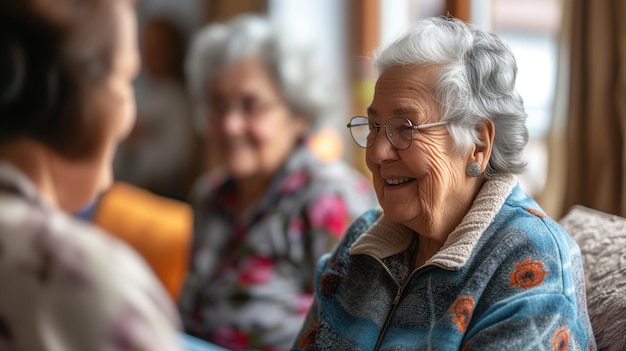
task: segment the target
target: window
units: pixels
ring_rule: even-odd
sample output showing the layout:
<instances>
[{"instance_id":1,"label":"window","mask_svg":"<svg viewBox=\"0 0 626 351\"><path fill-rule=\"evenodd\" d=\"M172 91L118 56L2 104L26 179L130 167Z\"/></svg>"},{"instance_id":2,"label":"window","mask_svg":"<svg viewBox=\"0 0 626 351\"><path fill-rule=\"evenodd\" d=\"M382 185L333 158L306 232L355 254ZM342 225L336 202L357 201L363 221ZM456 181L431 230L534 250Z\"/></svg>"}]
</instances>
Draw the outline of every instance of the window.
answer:
<instances>
[{"instance_id":1,"label":"window","mask_svg":"<svg viewBox=\"0 0 626 351\"><path fill-rule=\"evenodd\" d=\"M504 38L510 45L516 57L518 66L517 88L524 100L525 108L528 115L527 124L530 134L530 140L526 150L526 157L529 167L528 171L520 178L522 187L532 196L539 194L544 188L547 176L547 153L546 138L551 124L556 83L557 39L560 27L562 8L559 0L490 0L491 7L493 31Z\"/></svg>"}]
</instances>

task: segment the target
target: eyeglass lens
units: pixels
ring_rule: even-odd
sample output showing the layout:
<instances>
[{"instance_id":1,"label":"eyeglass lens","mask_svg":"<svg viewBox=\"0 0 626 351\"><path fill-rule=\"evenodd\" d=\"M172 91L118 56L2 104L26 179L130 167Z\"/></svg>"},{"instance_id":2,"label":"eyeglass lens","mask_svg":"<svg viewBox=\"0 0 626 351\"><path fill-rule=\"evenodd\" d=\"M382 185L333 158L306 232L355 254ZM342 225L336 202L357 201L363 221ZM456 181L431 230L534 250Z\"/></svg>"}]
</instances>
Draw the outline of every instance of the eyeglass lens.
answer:
<instances>
[{"instance_id":1,"label":"eyeglass lens","mask_svg":"<svg viewBox=\"0 0 626 351\"><path fill-rule=\"evenodd\" d=\"M216 99L210 103L213 114L222 116L228 113L233 109L247 116L254 116L260 114L272 105L272 102L265 102L256 96L248 95L244 95L239 101L229 102L225 99Z\"/></svg>"},{"instance_id":2,"label":"eyeglass lens","mask_svg":"<svg viewBox=\"0 0 626 351\"><path fill-rule=\"evenodd\" d=\"M380 129L385 127L385 133L388 139L395 148L402 150L407 149L410 145L413 139L413 129L410 120L400 117L393 117L387 120L385 125L376 124L371 118L360 116L352 118L349 126L352 137L359 146L366 148L373 146Z\"/></svg>"}]
</instances>

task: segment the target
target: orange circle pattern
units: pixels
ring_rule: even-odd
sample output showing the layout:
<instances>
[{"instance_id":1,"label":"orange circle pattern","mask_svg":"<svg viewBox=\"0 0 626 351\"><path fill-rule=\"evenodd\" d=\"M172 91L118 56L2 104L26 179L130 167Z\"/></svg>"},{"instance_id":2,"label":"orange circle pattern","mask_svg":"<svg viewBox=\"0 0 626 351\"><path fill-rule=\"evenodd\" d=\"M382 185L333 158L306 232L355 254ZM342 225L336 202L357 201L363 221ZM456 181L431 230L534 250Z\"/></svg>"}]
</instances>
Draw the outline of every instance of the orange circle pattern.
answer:
<instances>
[{"instance_id":1,"label":"orange circle pattern","mask_svg":"<svg viewBox=\"0 0 626 351\"><path fill-rule=\"evenodd\" d=\"M554 335L551 340L552 344L552 349L556 351L563 351L568 350L569 343L570 333L567 327L563 327L556 330Z\"/></svg>"},{"instance_id":2,"label":"orange circle pattern","mask_svg":"<svg viewBox=\"0 0 626 351\"><path fill-rule=\"evenodd\" d=\"M548 270L544 270L544 262L527 259L522 262L515 264L515 268L510 274L510 285L513 287L518 287L526 290L537 286L543 283L549 272Z\"/></svg>"},{"instance_id":3,"label":"orange circle pattern","mask_svg":"<svg viewBox=\"0 0 626 351\"><path fill-rule=\"evenodd\" d=\"M458 298L454 303L450 309L454 317L453 322L457 325L458 331L465 332L473 314L474 302L473 298L468 296L463 296Z\"/></svg>"}]
</instances>

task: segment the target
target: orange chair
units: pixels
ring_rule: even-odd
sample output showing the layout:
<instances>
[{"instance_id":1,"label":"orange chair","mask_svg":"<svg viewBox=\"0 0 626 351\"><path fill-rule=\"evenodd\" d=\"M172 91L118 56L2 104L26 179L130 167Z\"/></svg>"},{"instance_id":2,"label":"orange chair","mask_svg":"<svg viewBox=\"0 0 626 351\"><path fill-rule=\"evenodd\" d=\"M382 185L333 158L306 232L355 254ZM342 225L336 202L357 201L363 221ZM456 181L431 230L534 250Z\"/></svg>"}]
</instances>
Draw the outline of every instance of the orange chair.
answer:
<instances>
[{"instance_id":1,"label":"orange chair","mask_svg":"<svg viewBox=\"0 0 626 351\"><path fill-rule=\"evenodd\" d=\"M187 270L193 223L193 213L190 205L184 202L160 196L145 190L123 182L116 182L111 189L103 195L94 211L92 219L94 223L127 243L143 256L167 290L174 301L178 299Z\"/></svg>"}]
</instances>

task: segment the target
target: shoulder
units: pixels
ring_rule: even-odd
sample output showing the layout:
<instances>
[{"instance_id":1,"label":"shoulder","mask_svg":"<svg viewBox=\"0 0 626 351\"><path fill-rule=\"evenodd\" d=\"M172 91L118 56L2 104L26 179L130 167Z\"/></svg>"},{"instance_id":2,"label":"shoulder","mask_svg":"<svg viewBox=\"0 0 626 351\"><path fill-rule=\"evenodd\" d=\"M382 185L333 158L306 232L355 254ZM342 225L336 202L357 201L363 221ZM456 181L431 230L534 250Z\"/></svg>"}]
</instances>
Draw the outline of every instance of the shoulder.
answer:
<instances>
[{"instance_id":1,"label":"shoulder","mask_svg":"<svg viewBox=\"0 0 626 351\"><path fill-rule=\"evenodd\" d=\"M377 205L377 200L370 180L363 175L363 174L343 160L336 160L332 162L324 163L315 159L306 169L311 181L311 190L319 192L335 193L353 203L357 207L361 204L369 208Z\"/></svg>"},{"instance_id":2,"label":"shoulder","mask_svg":"<svg viewBox=\"0 0 626 351\"><path fill-rule=\"evenodd\" d=\"M355 218L366 210L377 205L377 201L370 181L361 173L341 159L330 162L322 162L306 146L301 146L292 154L277 185L277 191L280 197L297 198L300 203L309 206L317 202L331 199L335 202L339 201L345 206L350 214L351 218Z\"/></svg>"},{"instance_id":3,"label":"shoulder","mask_svg":"<svg viewBox=\"0 0 626 351\"><path fill-rule=\"evenodd\" d=\"M537 251L547 255L555 257L564 256L563 259L567 259L567 253L571 251L576 252L578 248L575 242L571 237L559 223L547 215L543 209L531 198L524 193L518 186L508 198L500 212L495 219L495 224L501 223L503 229L508 227L508 231L514 231L524 233L520 235L513 235L513 240L527 241Z\"/></svg>"},{"instance_id":4,"label":"shoulder","mask_svg":"<svg viewBox=\"0 0 626 351\"><path fill-rule=\"evenodd\" d=\"M377 208L371 208L363 213L350 224L341 240L337 246L333 255L335 256L339 255L348 257L349 253L348 252L356 240L362 235L380 218L382 211Z\"/></svg>"},{"instance_id":5,"label":"shoulder","mask_svg":"<svg viewBox=\"0 0 626 351\"><path fill-rule=\"evenodd\" d=\"M492 266L491 270L502 274L502 283L515 291L521 289L538 288L536 292L567 294L568 287L580 285L583 277L579 248L575 242L559 224L548 216L533 200L522 194L517 188L507 200L485 233L476 255L476 262L485 267Z\"/></svg>"},{"instance_id":6,"label":"shoulder","mask_svg":"<svg viewBox=\"0 0 626 351\"><path fill-rule=\"evenodd\" d=\"M83 221L61 212L53 211L34 212L33 216L41 220L41 231L32 231L31 240L36 241L32 254L45 256L48 263L53 269L57 270L59 281L54 281L55 276L51 278L51 282L59 286L67 283L67 288L79 289L84 288L97 299L109 300L116 303L127 303L132 302L132 294L143 294L145 298L153 299L159 299L158 304L164 306L166 314L173 311L166 311L171 305L169 298L146 262L129 246L125 243L88 222ZM73 276L72 280L68 281L61 279L62 275Z\"/></svg>"},{"instance_id":7,"label":"shoulder","mask_svg":"<svg viewBox=\"0 0 626 351\"><path fill-rule=\"evenodd\" d=\"M19 241L8 241L0 235L0 245L11 254L9 259L0 256L0 275L2 279L9 278L14 282L10 287L0 288L0 294L6 303L2 308L5 318L32 331L31 337L39 338L36 317L41 311L47 311L46 330L60 337L73 336L62 341L77 348L98 343L107 344L112 342L111 337L127 338L131 344L149 346L136 332L162 333L159 341L174 346L178 322L172 302L142 259L124 244L89 224L76 219L56 210L35 205L24 204L28 220L17 227L18 222L4 223L2 233L6 233L7 225L11 230L10 235L19 237ZM11 308L12 300L22 300L20 310Z\"/></svg>"},{"instance_id":8,"label":"shoulder","mask_svg":"<svg viewBox=\"0 0 626 351\"><path fill-rule=\"evenodd\" d=\"M341 275L346 273L349 266L350 257L349 250L357 239L363 234L378 220L382 213L381 209L373 208L365 212L355 220L350 225L332 252L326 254L318 261L316 270L317 272L316 285L323 273L331 271L335 275Z\"/></svg>"},{"instance_id":9,"label":"shoulder","mask_svg":"<svg viewBox=\"0 0 626 351\"><path fill-rule=\"evenodd\" d=\"M496 321L515 315L517 319L530 321L527 325L539 326L552 336L562 330L571 330L576 341L583 345L587 344L588 319L586 315L584 275L580 253L577 245L563 228L546 214L531 198L522 196L518 188L508 198L493 222L485 232L468 273L482 281L484 285L479 292L482 306L476 308L486 313L480 319ZM510 336L510 342L514 342L515 336Z\"/></svg>"},{"instance_id":10,"label":"shoulder","mask_svg":"<svg viewBox=\"0 0 626 351\"><path fill-rule=\"evenodd\" d=\"M196 204L211 198L215 196L217 191L223 187L230 181L227 172L222 169L216 169L200 175L192 184L190 192L190 199L192 203Z\"/></svg>"}]
</instances>

